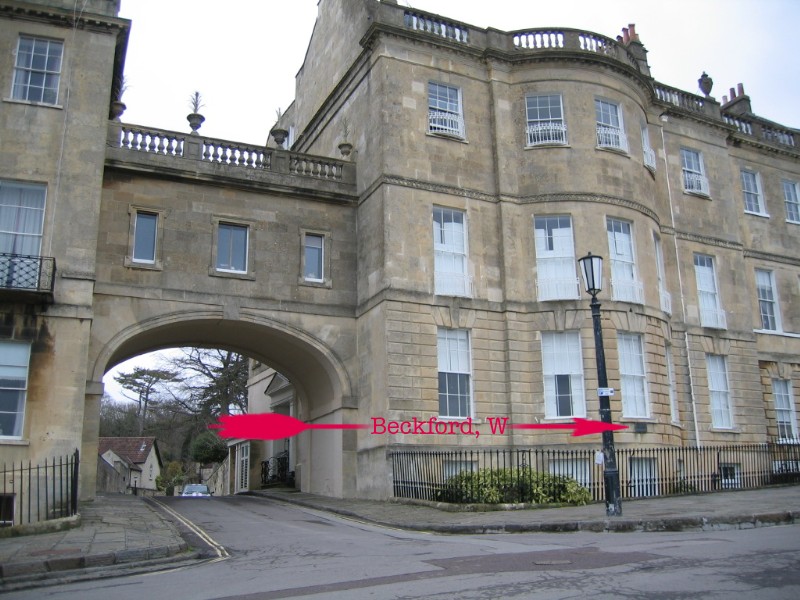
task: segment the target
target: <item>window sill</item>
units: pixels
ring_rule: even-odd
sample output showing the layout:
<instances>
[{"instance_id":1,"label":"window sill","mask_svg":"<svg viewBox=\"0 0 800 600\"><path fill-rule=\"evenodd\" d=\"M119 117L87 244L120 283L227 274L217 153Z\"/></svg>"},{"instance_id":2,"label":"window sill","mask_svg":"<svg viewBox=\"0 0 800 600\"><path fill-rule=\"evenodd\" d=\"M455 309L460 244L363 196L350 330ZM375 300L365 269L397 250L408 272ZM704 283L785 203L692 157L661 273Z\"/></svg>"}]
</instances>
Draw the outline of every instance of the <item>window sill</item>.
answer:
<instances>
[{"instance_id":1,"label":"window sill","mask_svg":"<svg viewBox=\"0 0 800 600\"><path fill-rule=\"evenodd\" d=\"M596 146L595 149L599 151L603 151L618 155L623 156L627 158L631 158L629 151L628 151L623 148L610 146Z\"/></svg>"},{"instance_id":2,"label":"window sill","mask_svg":"<svg viewBox=\"0 0 800 600\"><path fill-rule=\"evenodd\" d=\"M708 428L709 432L717 433L740 434L741 430L737 427L734 426L729 428L716 427L712 427Z\"/></svg>"},{"instance_id":3,"label":"window sill","mask_svg":"<svg viewBox=\"0 0 800 600\"><path fill-rule=\"evenodd\" d=\"M767 213L750 211L746 210L745 209L744 214L757 217L765 218L769 219L770 217L771 216Z\"/></svg>"},{"instance_id":4,"label":"window sill","mask_svg":"<svg viewBox=\"0 0 800 600\"><path fill-rule=\"evenodd\" d=\"M46 108L50 108L54 109L63 110L63 105L40 102L30 101L11 98L4 98L3 101L6 102L16 104Z\"/></svg>"},{"instance_id":5,"label":"window sill","mask_svg":"<svg viewBox=\"0 0 800 600\"><path fill-rule=\"evenodd\" d=\"M551 142L549 143L544 143L532 145L528 145L524 146L524 150L532 150L540 148L570 148L572 147L569 143Z\"/></svg>"},{"instance_id":6,"label":"window sill","mask_svg":"<svg viewBox=\"0 0 800 600\"><path fill-rule=\"evenodd\" d=\"M437 132L427 131L426 134L429 137L434 137L434 138L450 140L459 142L465 144L469 143L464 136L460 136L456 134L449 134L441 132Z\"/></svg>"},{"instance_id":7,"label":"window sill","mask_svg":"<svg viewBox=\"0 0 800 600\"><path fill-rule=\"evenodd\" d=\"M791 338L800 339L800 334L787 332L776 330L753 329L753 332L757 334L770 335Z\"/></svg>"},{"instance_id":8,"label":"window sill","mask_svg":"<svg viewBox=\"0 0 800 600\"><path fill-rule=\"evenodd\" d=\"M158 260L152 263L135 261L129 256L124 257L124 266L129 268L145 270L156 271L163 271L163 266L162 261Z\"/></svg>"},{"instance_id":9,"label":"window sill","mask_svg":"<svg viewBox=\"0 0 800 600\"><path fill-rule=\"evenodd\" d=\"M30 441L26 439L21 438L7 437L9 438L4 437L0 437L0 446L6 445L7 446L30 446Z\"/></svg>"},{"instance_id":10,"label":"window sill","mask_svg":"<svg viewBox=\"0 0 800 600\"><path fill-rule=\"evenodd\" d=\"M315 288L332 289L332 279L318 280L314 280L306 279L301 277L298 281L298 285L301 286Z\"/></svg>"},{"instance_id":11,"label":"window sill","mask_svg":"<svg viewBox=\"0 0 800 600\"><path fill-rule=\"evenodd\" d=\"M684 189L683 192L686 195L692 196L704 199L711 200L711 195L700 191L692 190L688 190Z\"/></svg>"},{"instance_id":12,"label":"window sill","mask_svg":"<svg viewBox=\"0 0 800 600\"><path fill-rule=\"evenodd\" d=\"M230 271L224 271L218 270L213 267L209 269L209 276L215 277L235 279L253 281L255 281L256 277L253 273L238 272Z\"/></svg>"}]
</instances>

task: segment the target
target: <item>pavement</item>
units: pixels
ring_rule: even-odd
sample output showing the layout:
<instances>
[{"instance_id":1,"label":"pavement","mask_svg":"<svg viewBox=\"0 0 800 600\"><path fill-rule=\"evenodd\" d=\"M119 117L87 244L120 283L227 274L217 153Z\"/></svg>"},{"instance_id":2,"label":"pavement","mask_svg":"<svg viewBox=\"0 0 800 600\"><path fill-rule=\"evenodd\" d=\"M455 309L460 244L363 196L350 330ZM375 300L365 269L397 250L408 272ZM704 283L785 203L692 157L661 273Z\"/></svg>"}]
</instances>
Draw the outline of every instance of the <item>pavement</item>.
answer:
<instances>
[{"instance_id":1,"label":"pavement","mask_svg":"<svg viewBox=\"0 0 800 600\"><path fill-rule=\"evenodd\" d=\"M547 533L583 531L600 533L609 532L706 531L749 528L800 523L800 485L746 491L728 491L709 494L623 501L621 517L606 517L604 504L572 507L493 510L458 510L446 505L393 500L387 501L330 498L283 488L254 491L250 495L269 501L289 503L373 524L400 529L455 534L543 532ZM166 568L212 556L190 532L190 528L172 518L158 500L126 495L98 495L96 500L79 505L80 518L68 530L15 537L0 538L0 592L78 580L113 576Z\"/></svg>"}]
</instances>

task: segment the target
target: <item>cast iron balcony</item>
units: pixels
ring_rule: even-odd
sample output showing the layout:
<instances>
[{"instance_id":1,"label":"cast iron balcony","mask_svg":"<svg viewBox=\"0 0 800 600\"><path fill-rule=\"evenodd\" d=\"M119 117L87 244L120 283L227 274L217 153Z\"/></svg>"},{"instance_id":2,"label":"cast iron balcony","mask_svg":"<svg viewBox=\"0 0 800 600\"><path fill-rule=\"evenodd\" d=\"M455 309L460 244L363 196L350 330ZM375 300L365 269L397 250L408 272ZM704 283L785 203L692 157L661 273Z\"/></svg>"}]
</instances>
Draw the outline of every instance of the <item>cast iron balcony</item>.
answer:
<instances>
[{"instance_id":1,"label":"cast iron balcony","mask_svg":"<svg viewBox=\"0 0 800 600\"><path fill-rule=\"evenodd\" d=\"M0 253L0 300L7 302L26 302L31 303L44 302L48 303L52 302L56 266L54 257L47 257Z\"/></svg>"}]
</instances>

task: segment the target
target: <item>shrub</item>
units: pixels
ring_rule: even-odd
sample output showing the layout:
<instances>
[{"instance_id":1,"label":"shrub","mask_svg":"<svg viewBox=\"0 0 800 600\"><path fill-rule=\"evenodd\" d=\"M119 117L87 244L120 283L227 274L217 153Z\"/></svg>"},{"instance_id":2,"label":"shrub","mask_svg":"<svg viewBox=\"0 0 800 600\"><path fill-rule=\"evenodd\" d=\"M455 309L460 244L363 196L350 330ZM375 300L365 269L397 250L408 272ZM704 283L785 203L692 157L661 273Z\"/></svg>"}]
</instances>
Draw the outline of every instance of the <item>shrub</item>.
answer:
<instances>
[{"instance_id":1,"label":"shrub","mask_svg":"<svg viewBox=\"0 0 800 600\"><path fill-rule=\"evenodd\" d=\"M456 503L477 503L490 504L513 503L551 504L556 503L576 505L586 505L592 500L589 491L572 478L533 471L529 466L515 469L483 469L472 472L465 471L448 479L443 489L437 492L436 499L443 502Z\"/></svg>"}]
</instances>

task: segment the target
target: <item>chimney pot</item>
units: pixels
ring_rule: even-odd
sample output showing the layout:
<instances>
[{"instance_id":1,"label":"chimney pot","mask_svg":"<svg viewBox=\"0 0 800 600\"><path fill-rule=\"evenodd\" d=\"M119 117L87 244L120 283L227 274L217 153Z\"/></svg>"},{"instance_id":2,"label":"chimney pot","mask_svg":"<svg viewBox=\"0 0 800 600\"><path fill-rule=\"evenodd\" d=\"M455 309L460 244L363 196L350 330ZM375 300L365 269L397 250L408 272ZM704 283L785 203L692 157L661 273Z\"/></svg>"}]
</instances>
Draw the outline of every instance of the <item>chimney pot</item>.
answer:
<instances>
[{"instance_id":1,"label":"chimney pot","mask_svg":"<svg viewBox=\"0 0 800 600\"><path fill-rule=\"evenodd\" d=\"M732 100L736 98L736 93L734 88L732 86L729 90L729 92L731 100Z\"/></svg>"},{"instance_id":2,"label":"chimney pot","mask_svg":"<svg viewBox=\"0 0 800 600\"><path fill-rule=\"evenodd\" d=\"M632 41L638 41L638 36L635 30L635 24L629 24L629 27L630 37Z\"/></svg>"},{"instance_id":3,"label":"chimney pot","mask_svg":"<svg viewBox=\"0 0 800 600\"><path fill-rule=\"evenodd\" d=\"M745 95L745 94L742 83L738 83L737 87L738 95Z\"/></svg>"},{"instance_id":4,"label":"chimney pot","mask_svg":"<svg viewBox=\"0 0 800 600\"><path fill-rule=\"evenodd\" d=\"M724 105L728 103L728 97L727 95L723 95L722 98L723 102L721 103Z\"/></svg>"},{"instance_id":5,"label":"chimney pot","mask_svg":"<svg viewBox=\"0 0 800 600\"><path fill-rule=\"evenodd\" d=\"M629 31L628 28L623 27L622 29L623 35L623 42L627 45L630 41Z\"/></svg>"}]
</instances>

